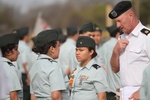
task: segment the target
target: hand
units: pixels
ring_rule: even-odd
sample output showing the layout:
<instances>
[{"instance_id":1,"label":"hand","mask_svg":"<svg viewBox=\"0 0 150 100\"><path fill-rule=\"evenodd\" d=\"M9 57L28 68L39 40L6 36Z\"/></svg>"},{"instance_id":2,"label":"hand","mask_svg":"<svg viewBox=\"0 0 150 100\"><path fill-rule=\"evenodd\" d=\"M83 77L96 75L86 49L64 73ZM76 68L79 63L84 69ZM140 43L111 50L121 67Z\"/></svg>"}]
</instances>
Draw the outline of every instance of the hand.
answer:
<instances>
[{"instance_id":1,"label":"hand","mask_svg":"<svg viewBox=\"0 0 150 100\"><path fill-rule=\"evenodd\" d=\"M29 87L30 83L30 79L28 77L26 80L26 83Z\"/></svg>"},{"instance_id":2,"label":"hand","mask_svg":"<svg viewBox=\"0 0 150 100\"><path fill-rule=\"evenodd\" d=\"M115 50L120 53L122 51L125 49L129 42L129 41L125 39L121 39L120 41L119 39L115 47Z\"/></svg>"},{"instance_id":3,"label":"hand","mask_svg":"<svg viewBox=\"0 0 150 100\"><path fill-rule=\"evenodd\" d=\"M70 75L70 68L68 67L66 71L66 75Z\"/></svg>"},{"instance_id":4,"label":"hand","mask_svg":"<svg viewBox=\"0 0 150 100\"><path fill-rule=\"evenodd\" d=\"M129 100L139 100L139 90L138 90L132 94L129 98Z\"/></svg>"}]
</instances>

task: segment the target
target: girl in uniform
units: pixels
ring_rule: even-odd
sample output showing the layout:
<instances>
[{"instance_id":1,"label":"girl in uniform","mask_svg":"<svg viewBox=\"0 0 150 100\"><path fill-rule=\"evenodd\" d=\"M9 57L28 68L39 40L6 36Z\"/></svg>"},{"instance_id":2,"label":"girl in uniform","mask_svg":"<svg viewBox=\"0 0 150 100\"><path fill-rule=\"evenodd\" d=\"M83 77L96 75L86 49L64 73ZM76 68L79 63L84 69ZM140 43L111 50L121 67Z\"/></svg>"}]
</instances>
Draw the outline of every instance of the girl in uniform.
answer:
<instances>
[{"instance_id":1,"label":"girl in uniform","mask_svg":"<svg viewBox=\"0 0 150 100\"><path fill-rule=\"evenodd\" d=\"M7 34L0 37L0 46L2 53L2 60L1 58L2 63L1 67L2 67L6 76L7 83L4 84L7 85L8 88L5 91L4 95L2 96L0 96L0 100L19 100L23 99L18 97L20 96L23 95L22 88L19 78L18 74L18 70L15 69L17 69L15 65L12 62L17 60L18 54L19 56L18 46L19 38L14 34ZM4 82L6 81L0 80L0 82Z\"/></svg>"},{"instance_id":2,"label":"girl in uniform","mask_svg":"<svg viewBox=\"0 0 150 100\"><path fill-rule=\"evenodd\" d=\"M39 56L37 60L33 65L31 68L29 73L30 77L30 85L31 91L29 92L33 95L35 95L36 99L37 100L64 100L63 96L65 95L62 91L66 90L65 82L64 79L61 67L58 64L54 59L57 59L59 54L59 48L58 35L56 31L54 30L47 30L39 33L35 39L35 46L33 50L34 52L39 54ZM65 97L69 96L68 95L67 93ZM34 96L30 96L33 97L35 97Z\"/></svg>"},{"instance_id":3,"label":"girl in uniform","mask_svg":"<svg viewBox=\"0 0 150 100\"><path fill-rule=\"evenodd\" d=\"M78 38L76 46L76 57L80 64L72 73L70 77L71 96L71 99L74 100L106 100L106 96L107 86L108 88L106 77L106 73L103 68L102 68L98 65L97 64L94 59L95 58L97 54L95 51L95 45L96 45L93 39L89 37L85 36L82 36Z\"/></svg>"}]
</instances>

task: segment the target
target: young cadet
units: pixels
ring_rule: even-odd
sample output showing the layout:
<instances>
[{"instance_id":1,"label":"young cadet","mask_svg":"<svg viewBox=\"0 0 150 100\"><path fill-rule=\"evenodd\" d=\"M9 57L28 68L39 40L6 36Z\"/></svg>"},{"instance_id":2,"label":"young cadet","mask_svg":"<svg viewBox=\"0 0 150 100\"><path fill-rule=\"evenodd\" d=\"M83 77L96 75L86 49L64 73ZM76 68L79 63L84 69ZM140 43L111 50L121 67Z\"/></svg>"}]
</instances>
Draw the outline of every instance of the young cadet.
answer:
<instances>
[{"instance_id":1,"label":"young cadet","mask_svg":"<svg viewBox=\"0 0 150 100\"><path fill-rule=\"evenodd\" d=\"M92 22L88 22L90 23L86 23L82 25L79 31L79 36L88 36L94 39L94 34L95 36L94 31L94 27Z\"/></svg>"},{"instance_id":2,"label":"young cadet","mask_svg":"<svg viewBox=\"0 0 150 100\"><path fill-rule=\"evenodd\" d=\"M58 36L57 31L53 30L46 30L41 32L37 35L37 36L35 40L35 48L32 50L36 53L39 53L39 56L36 62L34 63L29 72L30 78L30 92L33 96L33 94L36 96L36 100L68 100L69 98L67 93L66 91L65 93L66 87L61 67L58 64L54 59L57 59L59 54L59 47Z\"/></svg>"},{"instance_id":3,"label":"young cadet","mask_svg":"<svg viewBox=\"0 0 150 100\"><path fill-rule=\"evenodd\" d=\"M99 61L100 58L100 54L101 56L100 51L102 44L100 43L101 41L102 35L102 31L98 25L97 24L93 24L94 30L94 40L96 44L96 48L97 56L96 55L95 59L98 64L100 64L100 59Z\"/></svg>"},{"instance_id":4,"label":"young cadet","mask_svg":"<svg viewBox=\"0 0 150 100\"><path fill-rule=\"evenodd\" d=\"M7 91L5 91L5 97L1 98L0 96L0 100L20 100L19 97L19 93L23 93L19 91L22 91L22 89L18 76L18 70L15 70L18 68L14 68L17 66L14 66L12 62L17 60L18 54L19 56L18 45L19 40L18 37L14 34L7 34L0 37L0 46L2 53L2 66L1 66L3 69L5 73L8 80L8 83L5 83L9 86L8 87ZM0 82L2 81L4 80L0 80Z\"/></svg>"},{"instance_id":5,"label":"young cadet","mask_svg":"<svg viewBox=\"0 0 150 100\"><path fill-rule=\"evenodd\" d=\"M95 33L94 38L95 42L98 48L99 48L101 44L100 44L102 37L102 30L100 28L97 24L93 24L94 30L94 35Z\"/></svg>"},{"instance_id":6,"label":"young cadet","mask_svg":"<svg viewBox=\"0 0 150 100\"><path fill-rule=\"evenodd\" d=\"M78 32L77 27L71 26L69 27L67 27L67 39L65 43L60 46L59 61L59 63L66 74L68 74L68 70L72 71L76 66L78 63L78 62L75 55L76 42L78 38Z\"/></svg>"},{"instance_id":7,"label":"young cadet","mask_svg":"<svg viewBox=\"0 0 150 100\"><path fill-rule=\"evenodd\" d=\"M19 39L18 50L20 53L19 57L18 55L17 64L18 66L20 71L21 71L22 76L23 88L23 92L24 100L30 100L30 92L29 83L30 83L29 81L28 68L32 67L28 65L30 64L29 63L33 60L31 60L31 50L28 45L27 43L29 42L29 29L28 27L24 27L13 31L13 33L16 33L18 35Z\"/></svg>"},{"instance_id":8,"label":"young cadet","mask_svg":"<svg viewBox=\"0 0 150 100\"><path fill-rule=\"evenodd\" d=\"M115 23L114 25L111 26L106 28L110 35L110 39L104 43L101 47L100 52L101 55L99 61L100 61L100 65L105 67L107 70L107 80L109 88L109 91L107 93L107 100L116 100L116 90L122 87L121 86L120 75L118 71L118 73L114 73L112 70L110 63L111 56L113 51L113 49L117 42L118 37L120 34L120 29L116 27Z\"/></svg>"},{"instance_id":9,"label":"young cadet","mask_svg":"<svg viewBox=\"0 0 150 100\"><path fill-rule=\"evenodd\" d=\"M71 88L71 99L74 100L106 100L106 96L107 86L108 88L106 77L106 73L103 68L102 68L97 64L93 58L95 58L97 54L95 50L95 47L96 45L93 39L89 37L85 36L82 36L78 38L76 46L76 57L80 64L74 72L73 71L70 77L70 84L69 84Z\"/></svg>"}]
</instances>

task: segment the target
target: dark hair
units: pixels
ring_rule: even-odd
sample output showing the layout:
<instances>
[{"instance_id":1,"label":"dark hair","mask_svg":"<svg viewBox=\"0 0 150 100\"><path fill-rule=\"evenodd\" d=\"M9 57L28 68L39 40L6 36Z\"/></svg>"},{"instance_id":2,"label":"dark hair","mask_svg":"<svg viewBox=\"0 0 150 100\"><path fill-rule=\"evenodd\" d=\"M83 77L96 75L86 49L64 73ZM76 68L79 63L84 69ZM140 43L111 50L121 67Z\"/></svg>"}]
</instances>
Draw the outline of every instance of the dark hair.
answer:
<instances>
[{"instance_id":1,"label":"dark hair","mask_svg":"<svg viewBox=\"0 0 150 100\"><path fill-rule=\"evenodd\" d=\"M95 32L100 32L98 33L102 34L102 30L101 29L99 30L95 30Z\"/></svg>"},{"instance_id":2,"label":"dark hair","mask_svg":"<svg viewBox=\"0 0 150 100\"><path fill-rule=\"evenodd\" d=\"M53 47L57 47L56 46L58 40L53 40L53 41L45 43L43 46L37 47L35 44L35 46L32 50L33 52L43 54L47 54L48 51L51 46Z\"/></svg>"},{"instance_id":3,"label":"dark hair","mask_svg":"<svg viewBox=\"0 0 150 100\"><path fill-rule=\"evenodd\" d=\"M94 31L85 31L81 30L80 29L79 34L85 34L87 32L96 32Z\"/></svg>"},{"instance_id":4,"label":"dark hair","mask_svg":"<svg viewBox=\"0 0 150 100\"><path fill-rule=\"evenodd\" d=\"M12 43L10 44L9 44L5 46L1 47L2 56L4 57L15 48L16 48L16 45L18 44Z\"/></svg>"},{"instance_id":5,"label":"dark hair","mask_svg":"<svg viewBox=\"0 0 150 100\"><path fill-rule=\"evenodd\" d=\"M97 55L95 48L89 47L87 47L89 51L93 50L95 52L92 54L92 58L95 58Z\"/></svg>"},{"instance_id":6,"label":"dark hair","mask_svg":"<svg viewBox=\"0 0 150 100\"><path fill-rule=\"evenodd\" d=\"M119 30L121 29L117 28L112 32L111 32L110 36L112 37L116 37L117 33L121 31Z\"/></svg>"},{"instance_id":7,"label":"dark hair","mask_svg":"<svg viewBox=\"0 0 150 100\"><path fill-rule=\"evenodd\" d=\"M65 35L61 34L59 34L58 39L58 40L60 43L64 43L66 41L67 37Z\"/></svg>"}]
</instances>

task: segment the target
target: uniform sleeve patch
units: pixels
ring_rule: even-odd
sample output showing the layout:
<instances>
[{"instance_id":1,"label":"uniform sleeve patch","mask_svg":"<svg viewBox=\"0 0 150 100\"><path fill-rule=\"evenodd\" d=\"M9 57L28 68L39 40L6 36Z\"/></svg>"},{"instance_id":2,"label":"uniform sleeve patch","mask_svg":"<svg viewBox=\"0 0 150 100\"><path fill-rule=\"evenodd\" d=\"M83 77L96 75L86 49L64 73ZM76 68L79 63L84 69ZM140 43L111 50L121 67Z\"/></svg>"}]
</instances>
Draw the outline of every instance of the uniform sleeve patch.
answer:
<instances>
[{"instance_id":1,"label":"uniform sleeve patch","mask_svg":"<svg viewBox=\"0 0 150 100\"><path fill-rule=\"evenodd\" d=\"M148 35L150 32L150 30L149 30L145 28L144 27L141 31L143 34Z\"/></svg>"},{"instance_id":2,"label":"uniform sleeve patch","mask_svg":"<svg viewBox=\"0 0 150 100\"><path fill-rule=\"evenodd\" d=\"M97 64L93 64L92 66L96 69L100 68L102 67Z\"/></svg>"}]
</instances>

